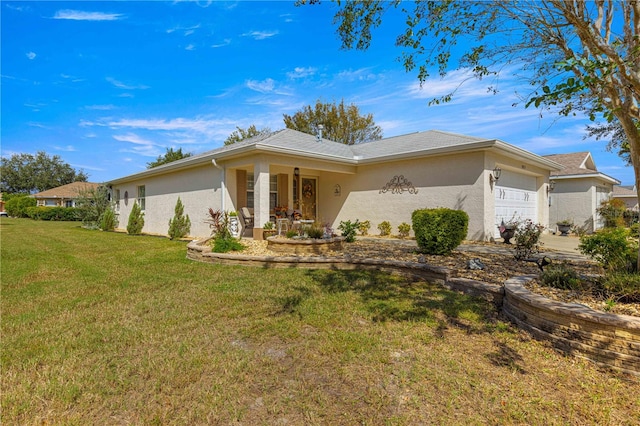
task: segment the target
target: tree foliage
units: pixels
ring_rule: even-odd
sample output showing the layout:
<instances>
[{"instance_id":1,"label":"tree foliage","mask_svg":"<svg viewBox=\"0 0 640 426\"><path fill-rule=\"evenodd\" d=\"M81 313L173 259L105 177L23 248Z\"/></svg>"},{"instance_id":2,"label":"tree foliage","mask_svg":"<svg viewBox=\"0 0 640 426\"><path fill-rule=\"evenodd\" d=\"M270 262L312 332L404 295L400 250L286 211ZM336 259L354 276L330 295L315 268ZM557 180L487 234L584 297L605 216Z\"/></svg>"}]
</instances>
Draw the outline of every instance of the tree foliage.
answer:
<instances>
[{"instance_id":1,"label":"tree foliage","mask_svg":"<svg viewBox=\"0 0 640 426\"><path fill-rule=\"evenodd\" d=\"M323 126L322 133L323 137L333 141L348 145L352 145L373 140L381 139L383 135L381 128L374 123L373 114L361 115L358 107L354 103L346 107L343 100L337 105L333 103L324 103L317 99L315 106L306 106L291 116L284 114L284 123L287 128L314 135L319 134L319 125Z\"/></svg>"},{"instance_id":2,"label":"tree foliage","mask_svg":"<svg viewBox=\"0 0 640 426\"><path fill-rule=\"evenodd\" d=\"M93 227L99 227L103 216L107 210L111 207L111 203L109 200L109 192L107 187L103 186L99 186L96 188L88 188L79 192L79 196L76 198L75 205L78 218L82 221L84 226Z\"/></svg>"},{"instance_id":3,"label":"tree foliage","mask_svg":"<svg viewBox=\"0 0 640 426\"><path fill-rule=\"evenodd\" d=\"M140 235L144 226L144 214L141 209L141 208L137 201L134 201L129 217L127 227L127 233L131 235Z\"/></svg>"},{"instance_id":4,"label":"tree foliage","mask_svg":"<svg viewBox=\"0 0 640 426\"><path fill-rule=\"evenodd\" d=\"M500 0L417 2L358 0L338 3L339 7L334 19L344 48L368 49L373 35L372 30L380 26L387 12L399 9L404 16L405 28L396 38L396 45L402 49L399 59L407 72L417 72L419 81L423 84L435 69L442 77L453 69L467 70L471 78L499 77L501 71L508 70L529 79L532 89L524 104L548 109L563 115L583 113L591 119L602 117L609 122L618 121L628 142L629 157L635 172L636 186L640 191L640 135L638 131L640 91L640 3L626 0L594 1L533 0L504 2ZM431 101L436 103L450 101L456 90ZM297 4L318 3L318 0L299 0Z\"/></svg>"},{"instance_id":5,"label":"tree foliage","mask_svg":"<svg viewBox=\"0 0 640 426\"><path fill-rule=\"evenodd\" d=\"M595 137L596 140L608 140L606 148L609 152L617 151L617 153L628 167L632 165L630 154L629 143L623 128L617 120L610 123L599 123L587 126L587 133L586 137Z\"/></svg>"},{"instance_id":6,"label":"tree foliage","mask_svg":"<svg viewBox=\"0 0 640 426\"><path fill-rule=\"evenodd\" d=\"M272 131L267 127L261 129L257 129L256 125L251 125L246 129L236 126L236 130L231 133L224 142L224 145L230 145L241 141L247 139L257 136L262 135L268 135Z\"/></svg>"},{"instance_id":7,"label":"tree foliage","mask_svg":"<svg viewBox=\"0 0 640 426\"><path fill-rule=\"evenodd\" d=\"M189 153L183 153L182 148L175 150L172 148L167 148L165 154L158 156L156 160L152 162L147 163L147 167L148 169L156 167L176 161L181 159L190 157L193 154Z\"/></svg>"},{"instance_id":8,"label":"tree foliage","mask_svg":"<svg viewBox=\"0 0 640 426\"><path fill-rule=\"evenodd\" d=\"M56 155L50 157L43 150L34 155L23 153L13 155L9 158L2 158L0 166L0 191L11 193L31 193L40 192L77 181L86 182L89 176L81 170L77 171Z\"/></svg>"}]
</instances>

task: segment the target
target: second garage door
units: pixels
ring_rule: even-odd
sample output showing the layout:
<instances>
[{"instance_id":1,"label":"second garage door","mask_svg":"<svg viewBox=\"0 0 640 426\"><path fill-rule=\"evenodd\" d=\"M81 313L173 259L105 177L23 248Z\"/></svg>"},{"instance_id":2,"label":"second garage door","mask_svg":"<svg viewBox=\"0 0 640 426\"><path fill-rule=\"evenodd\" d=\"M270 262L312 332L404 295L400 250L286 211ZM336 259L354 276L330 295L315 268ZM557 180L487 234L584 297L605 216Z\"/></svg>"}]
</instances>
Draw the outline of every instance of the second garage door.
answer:
<instances>
[{"instance_id":1,"label":"second garage door","mask_svg":"<svg viewBox=\"0 0 640 426\"><path fill-rule=\"evenodd\" d=\"M536 181L536 177L521 174L503 170L501 177L494 188L495 200L495 223L496 227L494 233L495 238L500 238L498 227L502 221L508 222L514 219L521 221L529 219L536 223L538 222Z\"/></svg>"}]
</instances>

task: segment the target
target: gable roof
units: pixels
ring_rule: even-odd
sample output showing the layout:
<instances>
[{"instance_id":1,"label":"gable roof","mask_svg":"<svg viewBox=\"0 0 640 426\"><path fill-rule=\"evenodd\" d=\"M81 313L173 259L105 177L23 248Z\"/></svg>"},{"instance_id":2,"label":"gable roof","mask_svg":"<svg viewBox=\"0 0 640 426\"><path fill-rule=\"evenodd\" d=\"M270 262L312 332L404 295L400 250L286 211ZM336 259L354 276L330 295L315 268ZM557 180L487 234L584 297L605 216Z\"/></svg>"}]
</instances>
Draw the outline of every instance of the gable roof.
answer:
<instances>
[{"instance_id":1,"label":"gable roof","mask_svg":"<svg viewBox=\"0 0 640 426\"><path fill-rule=\"evenodd\" d=\"M624 198L630 198L637 197L637 193L634 186L628 186L616 185L614 186L613 187L613 197Z\"/></svg>"},{"instance_id":2,"label":"gable roof","mask_svg":"<svg viewBox=\"0 0 640 426\"><path fill-rule=\"evenodd\" d=\"M80 192L91 189L95 189L101 185L99 183L83 182L75 182L68 184L40 192L32 195L32 197L37 198L66 198L64 199L77 198Z\"/></svg>"},{"instance_id":3,"label":"gable roof","mask_svg":"<svg viewBox=\"0 0 640 426\"><path fill-rule=\"evenodd\" d=\"M222 161L255 153L270 153L335 162L351 165L365 164L463 151L497 149L503 154L517 158L524 158L541 167L557 171L560 166L552 161L507 143L494 139L487 139L433 130L392 137L355 145L347 145L326 139L319 140L316 136L290 129L283 129L267 134L263 134L229 145L176 161L108 182L108 184L116 184L134 179L138 179L177 170L200 166L207 163Z\"/></svg>"},{"instance_id":4,"label":"gable roof","mask_svg":"<svg viewBox=\"0 0 640 426\"><path fill-rule=\"evenodd\" d=\"M574 178L596 177L601 178L613 184L621 183L616 179L598 171L592 156L590 152L577 152L574 153L546 155L543 157L553 161L561 165L561 170L551 172L551 178L569 179Z\"/></svg>"}]
</instances>

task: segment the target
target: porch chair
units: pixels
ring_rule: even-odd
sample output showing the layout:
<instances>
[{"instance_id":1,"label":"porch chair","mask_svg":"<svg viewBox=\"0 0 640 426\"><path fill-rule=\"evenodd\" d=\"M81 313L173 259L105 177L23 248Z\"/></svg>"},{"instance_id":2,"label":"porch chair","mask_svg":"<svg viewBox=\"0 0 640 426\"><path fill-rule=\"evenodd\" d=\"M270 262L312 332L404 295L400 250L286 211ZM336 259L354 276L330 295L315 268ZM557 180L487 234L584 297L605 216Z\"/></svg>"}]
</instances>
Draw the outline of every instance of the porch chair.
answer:
<instances>
[{"instance_id":1,"label":"porch chair","mask_svg":"<svg viewBox=\"0 0 640 426\"><path fill-rule=\"evenodd\" d=\"M249 228L249 229L253 228L254 224L254 216L252 210L247 207L242 207L241 210L241 214L243 218L243 224L245 229Z\"/></svg>"}]
</instances>

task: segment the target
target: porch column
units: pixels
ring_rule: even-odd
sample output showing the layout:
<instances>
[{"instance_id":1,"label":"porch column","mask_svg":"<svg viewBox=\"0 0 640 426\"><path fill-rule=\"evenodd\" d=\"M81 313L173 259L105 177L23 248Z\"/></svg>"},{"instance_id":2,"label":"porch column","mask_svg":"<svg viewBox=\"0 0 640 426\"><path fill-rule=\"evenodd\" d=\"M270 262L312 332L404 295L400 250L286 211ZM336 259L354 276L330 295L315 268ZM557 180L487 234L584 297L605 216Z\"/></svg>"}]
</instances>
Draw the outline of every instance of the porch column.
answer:
<instances>
[{"instance_id":1,"label":"porch column","mask_svg":"<svg viewBox=\"0 0 640 426\"><path fill-rule=\"evenodd\" d=\"M260 160L254 164L254 177L255 181L254 188L254 223L253 238L261 240L263 237L263 226L270 220L269 209L270 182L269 179L269 163L263 160Z\"/></svg>"}]
</instances>

